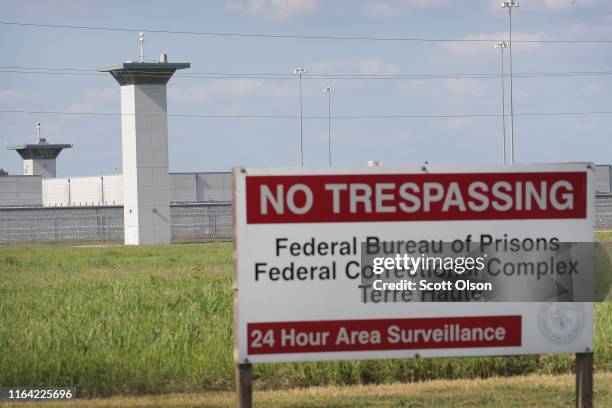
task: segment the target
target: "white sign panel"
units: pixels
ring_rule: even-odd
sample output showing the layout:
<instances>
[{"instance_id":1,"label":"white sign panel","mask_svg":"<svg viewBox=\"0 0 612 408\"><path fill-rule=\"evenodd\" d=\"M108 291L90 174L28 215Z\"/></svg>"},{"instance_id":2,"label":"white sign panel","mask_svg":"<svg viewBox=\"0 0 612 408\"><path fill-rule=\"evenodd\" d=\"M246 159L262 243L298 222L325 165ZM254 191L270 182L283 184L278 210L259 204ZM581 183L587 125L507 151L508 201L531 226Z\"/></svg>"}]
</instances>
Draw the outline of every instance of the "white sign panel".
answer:
<instances>
[{"instance_id":1,"label":"white sign panel","mask_svg":"<svg viewBox=\"0 0 612 408\"><path fill-rule=\"evenodd\" d=\"M360 243L368 241L408 241L423 242L465 240L468 235L475 241L484 236L501 242L556 239L560 242L592 242L594 238L594 206L593 175L589 163L567 164L406 168L279 169L234 168L235 266L235 358L237 362L260 362L488 355L506 355L560 352L584 352L592 349L592 303L436 303L384 302L386 294L369 288L360 288Z\"/></svg>"}]
</instances>

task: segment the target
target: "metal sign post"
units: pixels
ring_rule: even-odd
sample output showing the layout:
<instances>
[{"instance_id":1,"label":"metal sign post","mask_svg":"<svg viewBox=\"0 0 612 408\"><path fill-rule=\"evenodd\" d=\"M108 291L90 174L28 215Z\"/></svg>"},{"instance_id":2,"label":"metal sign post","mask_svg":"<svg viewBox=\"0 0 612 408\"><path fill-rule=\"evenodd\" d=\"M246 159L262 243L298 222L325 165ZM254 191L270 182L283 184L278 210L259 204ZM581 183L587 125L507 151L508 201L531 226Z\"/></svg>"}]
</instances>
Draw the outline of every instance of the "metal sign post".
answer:
<instances>
[{"instance_id":1,"label":"metal sign post","mask_svg":"<svg viewBox=\"0 0 612 408\"><path fill-rule=\"evenodd\" d=\"M237 404L238 408L252 408L252 366L249 362L245 364L237 364L235 369L236 381Z\"/></svg>"},{"instance_id":2,"label":"metal sign post","mask_svg":"<svg viewBox=\"0 0 612 408\"><path fill-rule=\"evenodd\" d=\"M575 365L576 385L576 408L593 408L593 352L587 352L585 353L576 353Z\"/></svg>"}]
</instances>

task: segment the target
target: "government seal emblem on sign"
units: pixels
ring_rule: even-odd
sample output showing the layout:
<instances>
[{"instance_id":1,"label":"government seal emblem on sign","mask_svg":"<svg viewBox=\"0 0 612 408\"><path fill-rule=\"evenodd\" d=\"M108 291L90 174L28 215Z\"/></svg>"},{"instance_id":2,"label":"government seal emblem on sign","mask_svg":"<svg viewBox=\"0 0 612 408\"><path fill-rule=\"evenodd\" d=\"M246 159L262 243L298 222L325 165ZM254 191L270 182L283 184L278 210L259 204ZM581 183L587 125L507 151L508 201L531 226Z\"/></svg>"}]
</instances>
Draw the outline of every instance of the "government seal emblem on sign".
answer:
<instances>
[{"instance_id":1,"label":"government seal emblem on sign","mask_svg":"<svg viewBox=\"0 0 612 408\"><path fill-rule=\"evenodd\" d=\"M575 339L582 331L584 319L584 311L583 306L579 303L572 303L550 302L544 304L540 309L538 317L540 329L547 338L556 343L568 343Z\"/></svg>"}]
</instances>

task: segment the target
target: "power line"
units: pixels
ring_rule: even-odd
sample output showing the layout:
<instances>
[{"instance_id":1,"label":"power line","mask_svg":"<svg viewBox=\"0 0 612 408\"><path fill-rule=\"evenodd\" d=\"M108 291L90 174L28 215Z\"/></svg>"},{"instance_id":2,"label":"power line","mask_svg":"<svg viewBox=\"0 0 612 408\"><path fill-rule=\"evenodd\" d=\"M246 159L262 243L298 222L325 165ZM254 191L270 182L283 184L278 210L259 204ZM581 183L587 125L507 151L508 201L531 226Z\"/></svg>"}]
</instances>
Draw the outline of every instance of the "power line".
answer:
<instances>
[{"instance_id":1,"label":"power line","mask_svg":"<svg viewBox=\"0 0 612 408\"><path fill-rule=\"evenodd\" d=\"M228 37L251 38L284 39L313 40L369 41L421 42L426 43L456 42L461 43L496 43L501 39L444 38L404 37L347 36L319 35L278 34L260 33L213 32L206 32L175 30L151 29L103 26L66 25L8 21L0 21L0 25L44 28L86 30L125 32L137 32L203 36ZM612 44L612 40L605 39L573 40L543 40L527 39L525 40L514 40L515 43L583 44Z\"/></svg>"},{"instance_id":2,"label":"power line","mask_svg":"<svg viewBox=\"0 0 612 408\"><path fill-rule=\"evenodd\" d=\"M365 74L316 74L304 75L302 79L309 80L390 80L453 79L482 79L501 78L502 74L496 73L472 74L389 74L385 75ZM173 77L199 79L251 79L274 80L291 80L295 78L287 76L272 76L276 74L261 73L257 74L241 73L197 73L175 74ZM80 72L85 70L54 69L40 68L7 69L11 67L0 67L0 74L7 73L34 75L86 76L108 76L104 73L98 72ZM599 77L612 75L612 71L576 71L572 72L529 72L514 74L514 78L571 77ZM130 74L134 77L167 77L169 72L133 71ZM509 77L509 73L502 76ZM39 72L33 69L40 69Z\"/></svg>"},{"instance_id":3,"label":"power line","mask_svg":"<svg viewBox=\"0 0 612 408\"><path fill-rule=\"evenodd\" d=\"M465 73L443 74L404 74L400 73L390 74L374 74L352 73L318 73L305 73L303 77L342 77L346 76L355 77L388 77L392 78L399 77L455 77L476 76L499 77L500 73ZM0 69L58 71L62 71L92 72L98 75L107 75L95 68L50 67L38 66L0 66ZM283 76L294 80L296 75L288 73L240 73L218 72L188 72L186 73L177 74L174 76L205 75L242 76ZM600 74L605 75L612 73L612 69L603 71L578 71L528 72L513 74L516 75L596 75ZM147 70L145 71L131 70L132 73L152 73L167 74L167 71L159 71Z\"/></svg>"},{"instance_id":4,"label":"power line","mask_svg":"<svg viewBox=\"0 0 612 408\"><path fill-rule=\"evenodd\" d=\"M501 114L486 114L481 114L372 114L358 114L332 115L331 118L336 119L406 119L429 118L434 119L457 118L498 118L502 116ZM152 115L139 113L138 116L160 116L194 118L249 119L299 119L299 115L232 114L174 114ZM133 116L136 114L131 114L108 112L85 112L51 111L15 110L0 110L0 113L13 114L17 113L26 114L42 114L55 115L78 116ZM612 111L591 111L575 112L568 111L564 112L547 112L515 113L515 116L534 117L569 116L598 115L605 115L612 114ZM329 115L302 115L306 119L323 119L328 120Z\"/></svg>"}]
</instances>

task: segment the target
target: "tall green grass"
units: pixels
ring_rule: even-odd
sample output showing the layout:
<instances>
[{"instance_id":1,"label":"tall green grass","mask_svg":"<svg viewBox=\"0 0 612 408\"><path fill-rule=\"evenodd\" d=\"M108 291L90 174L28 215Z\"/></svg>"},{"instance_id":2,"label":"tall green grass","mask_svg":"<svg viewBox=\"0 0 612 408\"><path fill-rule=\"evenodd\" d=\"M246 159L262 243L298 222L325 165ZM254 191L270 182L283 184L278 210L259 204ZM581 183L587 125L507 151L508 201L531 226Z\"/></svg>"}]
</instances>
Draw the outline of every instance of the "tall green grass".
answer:
<instances>
[{"instance_id":1,"label":"tall green grass","mask_svg":"<svg viewBox=\"0 0 612 408\"><path fill-rule=\"evenodd\" d=\"M232 338L231 243L210 243L155 247L53 247L37 246L0 248L0 386L75 386L80 396L175 392L227 389L233 386ZM443 378L458 378L531 373L563 373L571 370L571 355L553 355L516 357L357 361L255 365L255 377L259 388L314 385L375 383ZM612 308L610 304L598 304L595 324L596 344L595 364L598 370L612 370Z\"/></svg>"}]
</instances>

